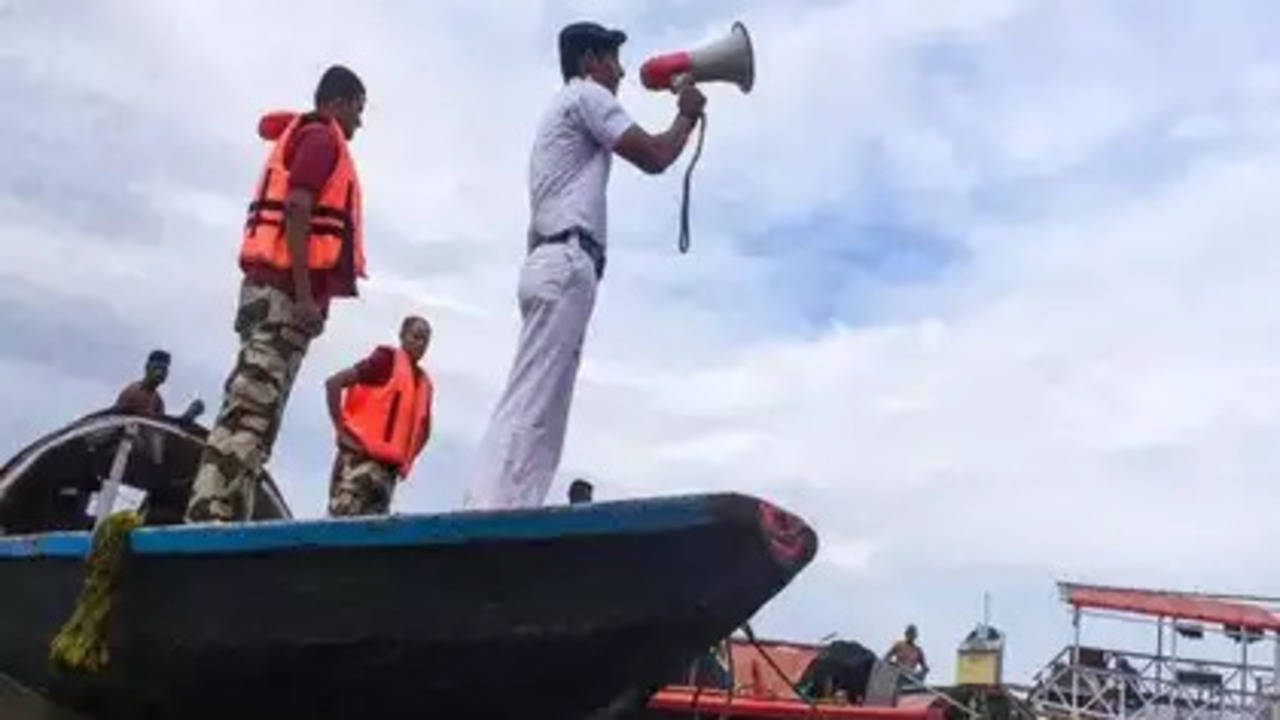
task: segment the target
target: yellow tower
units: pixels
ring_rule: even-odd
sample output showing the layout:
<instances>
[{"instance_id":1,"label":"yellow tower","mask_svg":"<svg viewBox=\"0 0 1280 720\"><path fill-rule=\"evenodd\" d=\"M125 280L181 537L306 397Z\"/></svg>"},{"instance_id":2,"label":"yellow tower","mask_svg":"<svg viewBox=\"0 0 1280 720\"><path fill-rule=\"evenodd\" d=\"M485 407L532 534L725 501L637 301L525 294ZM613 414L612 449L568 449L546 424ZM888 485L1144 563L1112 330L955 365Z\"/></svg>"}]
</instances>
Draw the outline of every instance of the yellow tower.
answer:
<instances>
[{"instance_id":1,"label":"yellow tower","mask_svg":"<svg viewBox=\"0 0 1280 720\"><path fill-rule=\"evenodd\" d=\"M1004 637L1001 632L983 622L967 635L958 648L956 667L956 685L999 685L1002 681L1002 664L1004 644Z\"/></svg>"}]
</instances>

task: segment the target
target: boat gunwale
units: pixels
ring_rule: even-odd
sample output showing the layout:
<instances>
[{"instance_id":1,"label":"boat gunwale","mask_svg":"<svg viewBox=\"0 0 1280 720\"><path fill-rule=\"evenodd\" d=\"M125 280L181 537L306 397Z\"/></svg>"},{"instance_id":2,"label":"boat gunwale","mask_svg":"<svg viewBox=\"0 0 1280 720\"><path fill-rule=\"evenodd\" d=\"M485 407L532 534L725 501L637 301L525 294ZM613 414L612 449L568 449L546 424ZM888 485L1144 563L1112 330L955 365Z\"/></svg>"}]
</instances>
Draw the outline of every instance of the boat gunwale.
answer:
<instances>
[{"instance_id":1,"label":"boat gunwale","mask_svg":"<svg viewBox=\"0 0 1280 720\"><path fill-rule=\"evenodd\" d=\"M223 524L203 524L138 528L130 533L130 548L134 554L151 556L236 555L295 549L342 548L348 549L460 545L473 542L532 541L563 537L626 533L654 533L723 522L745 524L756 515L733 511L733 507L753 509L766 502L743 494L729 493L610 502L501 511L464 511L424 515L394 515L385 517L270 520ZM86 558L92 542L89 531L61 531L56 532L0 537L0 559Z\"/></svg>"},{"instance_id":2,"label":"boat gunwale","mask_svg":"<svg viewBox=\"0 0 1280 720\"><path fill-rule=\"evenodd\" d=\"M130 425L142 426L205 446L207 430L193 423L184 424L180 419L168 416L154 417L107 409L90 413L58 429L45 434L18 451L0 467L0 503L13 490L34 466L48 454L71 441L94 433L125 428ZM269 473L263 471L261 489L286 521L293 519L292 511L285 501L282 493ZM0 539L25 536L21 535L6 536L0 533ZM0 550L0 557L5 557L4 552ZM133 486L127 479L123 483ZM72 535L77 531L66 531Z\"/></svg>"}]
</instances>

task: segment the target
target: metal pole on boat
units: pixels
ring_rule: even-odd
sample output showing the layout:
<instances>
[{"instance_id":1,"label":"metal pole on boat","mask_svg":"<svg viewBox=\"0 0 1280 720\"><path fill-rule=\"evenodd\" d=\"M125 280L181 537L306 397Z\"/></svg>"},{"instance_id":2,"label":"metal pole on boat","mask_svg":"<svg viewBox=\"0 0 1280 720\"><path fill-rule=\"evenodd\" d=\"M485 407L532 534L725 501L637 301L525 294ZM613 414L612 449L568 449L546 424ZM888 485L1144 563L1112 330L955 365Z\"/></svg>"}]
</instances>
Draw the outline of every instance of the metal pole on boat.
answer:
<instances>
[{"instance_id":1,"label":"metal pole on boat","mask_svg":"<svg viewBox=\"0 0 1280 720\"><path fill-rule=\"evenodd\" d=\"M118 493L120 484L134 443L137 437L137 424L130 423L125 426L123 436L116 450L108 478L98 494L94 513L95 517L94 528L95 533L110 514Z\"/></svg>"},{"instance_id":2,"label":"metal pole on boat","mask_svg":"<svg viewBox=\"0 0 1280 720\"><path fill-rule=\"evenodd\" d=\"M1273 632L1274 639L1273 674L1271 680L1272 711L1271 715L1273 719L1280 720L1280 702L1277 702L1277 698L1280 697L1280 630Z\"/></svg>"},{"instance_id":3,"label":"metal pole on boat","mask_svg":"<svg viewBox=\"0 0 1280 720\"><path fill-rule=\"evenodd\" d=\"M1241 658L1242 659L1240 684L1241 688L1241 707L1247 706L1248 688L1248 648L1250 641L1251 628L1242 624L1241 627L1240 642L1242 651Z\"/></svg>"},{"instance_id":4,"label":"metal pole on boat","mask_svg":"<svg viewBox=\"0 0 1280 720\"><path fill-rule=\"evenodd\" d=\"M1073 717L1078 717L1079 679L1079 661L1081 613L1079 605L1073 607L1073 621L1074 635L1072 649L1072 700L1071 704Z\"/></svg>"},{"instance_id":5,"label":"metal pole on boat","mask_svg":"<svg viewBox=\"0 0 1280 720\"><path fill-rule=\"evenodd\" d=\"M1164 616L1157 617L1157 642L1155 663L1156 677L1156 692L1160 693L1162 689L1162 670L1163 660L1162 653L1163 649L1164 627Z\"/></svg>"}]
</instances>

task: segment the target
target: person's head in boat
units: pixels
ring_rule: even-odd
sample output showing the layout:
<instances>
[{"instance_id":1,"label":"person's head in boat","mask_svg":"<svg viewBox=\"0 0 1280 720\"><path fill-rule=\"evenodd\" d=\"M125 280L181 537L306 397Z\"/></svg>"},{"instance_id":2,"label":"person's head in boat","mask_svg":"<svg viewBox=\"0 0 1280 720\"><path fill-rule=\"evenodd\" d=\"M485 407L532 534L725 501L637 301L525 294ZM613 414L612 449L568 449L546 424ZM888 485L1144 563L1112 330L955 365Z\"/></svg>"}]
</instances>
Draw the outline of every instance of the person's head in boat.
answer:
<instances>
[{"instance_id":1,"label":"person's head in boat","mask_svg":"<svg viewBox=\"0 0 1280 720\"><path fill-rule=\"evenodd\" d=\"M400 332L400 339L401 347L415 363L419 362L425 354L431 340L432 330L430 323L422 316L412 315L405 318L402 322Z\"/></svg>"},{"instance_id":2,"label":"person's head in boat","mask_svg":"<svg viewBox=\"0 0 1280 720\"><path fill-rule=\"evenodd\" d=\"M593 485L581 477L571 483L568 493L569 504L582 504L592 502L593 496Z\"/></svg>"},{"instance_id":3,"label":"person's head in boat","mask_svg":"<svg viewBox=\"0 0 1280 720\"><path fill-rule=\"evenodd\" d=\"M167 380L171 359L170 354L164 350L158 349L152 351L148 356L145 364L142 385L146 388L153 391L160 387Z\"/></svg>"},{"instance_id":4,"label":"person's head in boat","mask_svg":"<svg viewBox=\"0 0 1280 720\"><path fill-rule=\"evenodd\" d=\"M362 115L365 104L366 91L362 81L353 71L342 65L334 65L327 69L320 79L314 95L315 107L317 113L331 117L339 123L347 139L351 139L362 124Z\"/></svg>"}]
</instances>

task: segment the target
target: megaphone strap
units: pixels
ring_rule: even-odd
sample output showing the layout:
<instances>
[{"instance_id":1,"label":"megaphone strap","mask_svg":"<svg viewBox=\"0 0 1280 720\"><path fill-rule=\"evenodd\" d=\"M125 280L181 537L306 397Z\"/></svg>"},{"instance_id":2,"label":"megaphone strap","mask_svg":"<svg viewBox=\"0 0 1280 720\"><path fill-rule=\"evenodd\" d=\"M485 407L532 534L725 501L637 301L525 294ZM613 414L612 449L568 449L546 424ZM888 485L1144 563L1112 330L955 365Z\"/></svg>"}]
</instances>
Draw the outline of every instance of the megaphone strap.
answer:
<instances>
[{"instance_id":1,"label":"megaphone strap","mask_svg":"<svg viewBox=\"0 0 1280 720\"><path fill-rule=\"evenodd\" d=\"M691 243L689 215L691 188L691 176L702 152L707 120L704 112L698 120L699 131L694 153L684 175L682 201L681 206L680 233L678 241L678 249L681 254L687 253Z\"/></svg>"}]
</instances>

